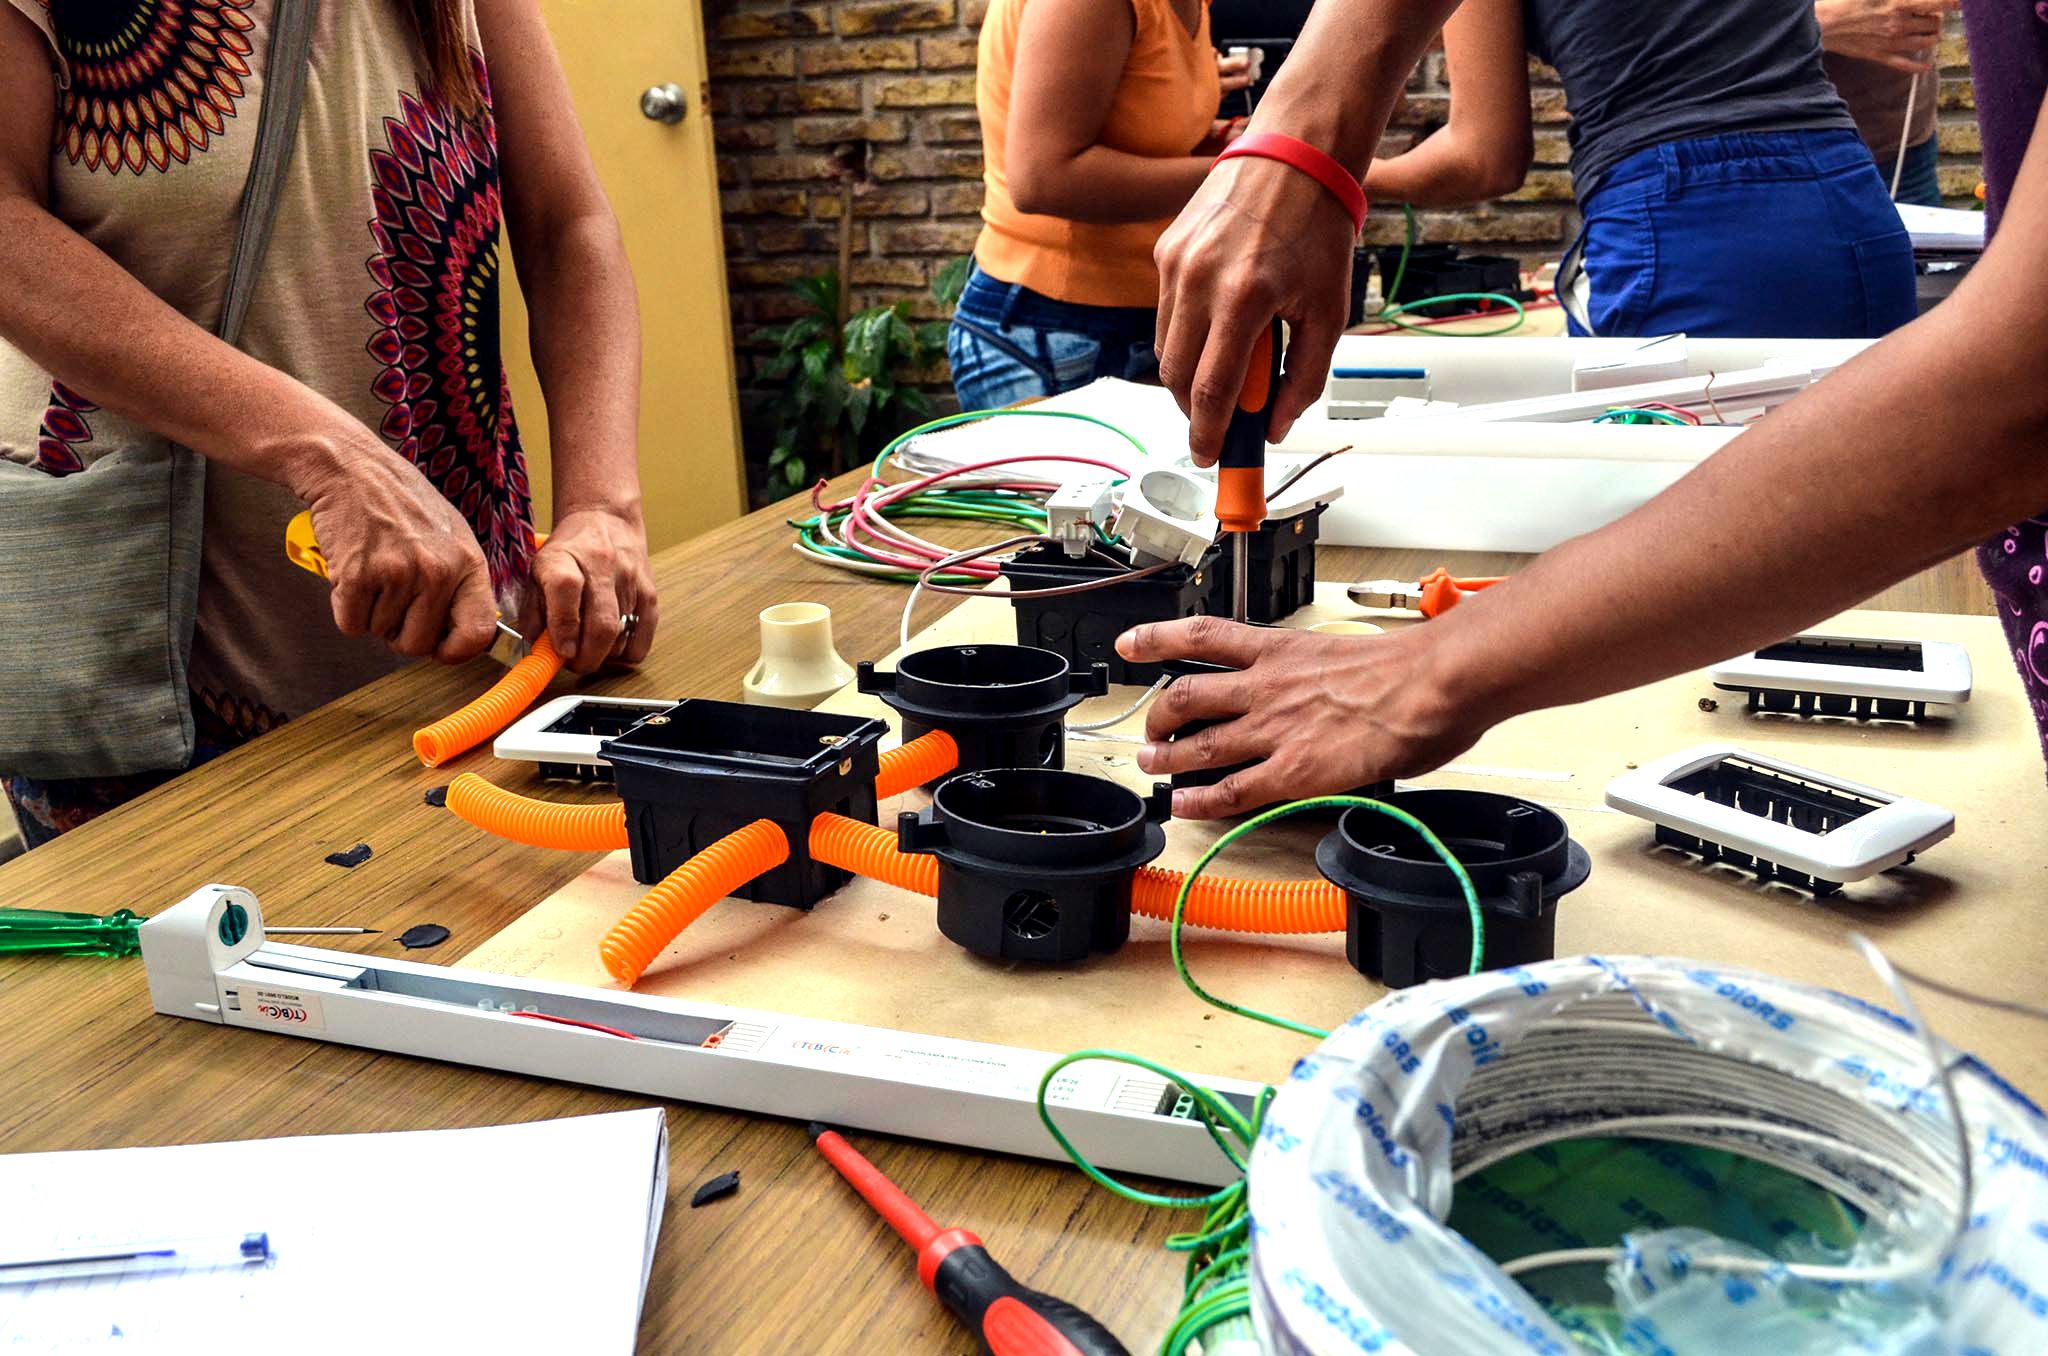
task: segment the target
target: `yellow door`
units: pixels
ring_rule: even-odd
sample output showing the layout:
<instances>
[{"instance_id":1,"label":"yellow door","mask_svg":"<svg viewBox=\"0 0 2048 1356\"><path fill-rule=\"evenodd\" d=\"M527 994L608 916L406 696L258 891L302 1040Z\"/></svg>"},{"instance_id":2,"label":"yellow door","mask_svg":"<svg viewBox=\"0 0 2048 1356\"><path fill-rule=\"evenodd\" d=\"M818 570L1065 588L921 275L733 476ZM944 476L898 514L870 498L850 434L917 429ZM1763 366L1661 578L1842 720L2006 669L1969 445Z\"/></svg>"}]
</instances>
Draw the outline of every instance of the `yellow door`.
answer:
<instances>
[{"instance_id":1,"label":"yellow door","mask_svg":"<svg viewBox=\"0 0 2048 1356\"><path fill-rule=\"evenodd\" d=\"M700 5L672 0L543 0L543 11L561 56L590 151L623 231L637 286L644 349L639 457L650 544L658 550L739 515L745 504L734 366L710 119L706 109L706 55ZM525 341L527 312L508 267L503 274L504 351L534 485L537 521L546 524L552 512L543 403ZM677 107L663 88L672 84L681 97L681 119L664 121Z\"/></svg>"}]
</instances>

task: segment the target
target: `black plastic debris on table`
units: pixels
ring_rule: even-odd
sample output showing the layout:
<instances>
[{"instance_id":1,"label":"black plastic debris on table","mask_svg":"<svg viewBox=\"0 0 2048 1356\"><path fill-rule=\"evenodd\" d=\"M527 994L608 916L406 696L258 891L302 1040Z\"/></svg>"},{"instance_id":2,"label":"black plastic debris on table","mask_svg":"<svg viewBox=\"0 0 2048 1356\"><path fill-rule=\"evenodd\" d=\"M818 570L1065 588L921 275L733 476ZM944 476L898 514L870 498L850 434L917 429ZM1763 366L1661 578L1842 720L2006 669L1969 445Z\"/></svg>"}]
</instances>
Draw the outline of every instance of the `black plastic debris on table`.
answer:
<instances>
[{"instance_id":1,"label":"black plastic debris on table","mask_svg":"<svg viewBox=\"0 0 2048 1356\"><path fill-rule=\"evenodd\" d=\"M740 1183L740 1172L734 1169L713 1178L697 1187L691 1198L691 1208L697 1208L736 1193Z\"/></svg>"},{"instance_id":2,"label":"black plastic debris on table","mask_svg":"<svg viewBox=\"0 0 2048 1356\"><path fill-rule=\"evenodd\" d=\"M408 949L421 949L435 946L447 941L451 934L450 930L443 925L428 923L413 926L400 935L398 939L402 946Z\"/></svg>"}]
</instances>

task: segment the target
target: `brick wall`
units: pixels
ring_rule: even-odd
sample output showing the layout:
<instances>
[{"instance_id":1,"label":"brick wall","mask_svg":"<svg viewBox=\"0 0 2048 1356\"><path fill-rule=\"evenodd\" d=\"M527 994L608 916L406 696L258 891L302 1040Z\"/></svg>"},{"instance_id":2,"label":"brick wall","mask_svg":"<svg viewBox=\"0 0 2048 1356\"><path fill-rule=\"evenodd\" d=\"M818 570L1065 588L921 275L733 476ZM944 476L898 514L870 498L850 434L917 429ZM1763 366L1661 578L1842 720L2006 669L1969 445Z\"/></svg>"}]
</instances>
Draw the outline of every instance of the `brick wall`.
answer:
<instances>
[{"instance_id":1,"label":"brick wall","mask_svg":"<svg viewBox=\"0 0 2048 1356\"><path fill-rule=\"evenodd\" d=\"M792 3L788 0L707 0L712 96L728 275L737 344L746 442L752 459L764 459L773 434L758 414L761 398L750 386L763 354L752 332L800 313L804 304L786 289L790 280L836 267L842 197L836 170L843 157L861 164L854 200L852 283L854 309L908 298L920 320L943 315L928 293L933 270L971 249L979 228L982 162L974 103L975 37L988 0L832 0L828 3ZM927 382L939 408L953 408L942 365Z\"/></svg>"},{"instance_id":2,"label":"brick wall","mask_svg":"<svg viewBox=\"0 0 2048 1356\"><path fill-rule=\"evenodd\" d=\"M854 195L853 282L856 308L909 297L920 316L938 316L926 290L934 268L971 248L978 231L981 161L974 97L975 35L988 0L706 0L710 32L712 97L730 288L744 397L759 360L753 329L788 318L802 306L784 284L835 266L841 201L834 156L864 159L865 179ZM1532 264L1557 258L1577 226L1568 171L1563 93L1549 68L1531 62L1536 164L1522 190L1480 208L1417 213L1422 237L1519 257ZM1967 201L1978 179L1978 138L1964 43L1957 26L1941 48L1940 135L1943 189L1958 206ZM1431 54L1417 71L1382 151L1395 154L1442 121L1449 107L1441 54ZM1366 226L1367 243L1399 243L1403 224L1397 212L1376 212ZM749 421L749 450L765 456L764 434ZM934 372L934 394L946 393L942 373Z\"/></svg>"},{"instance_id":3,"label":"brick wall","mask_svg":"<svg viewBox=\"0 0 2048 1356\"><path fill-rule=\"evenodd\" d=\"M1948 21L1948 35L1939 47L1939 101L1937 107L1937 142L1941 155L1939 175L1942 193L1949 206L1964 207L1975 206L1975 190L1981 179L1981 144L1975 115L1974 90L1968 65L1968 53L1959 16ZM1923 77L1921 95L1925 96L1927 78Z\"/></svg>"}]
</instances>

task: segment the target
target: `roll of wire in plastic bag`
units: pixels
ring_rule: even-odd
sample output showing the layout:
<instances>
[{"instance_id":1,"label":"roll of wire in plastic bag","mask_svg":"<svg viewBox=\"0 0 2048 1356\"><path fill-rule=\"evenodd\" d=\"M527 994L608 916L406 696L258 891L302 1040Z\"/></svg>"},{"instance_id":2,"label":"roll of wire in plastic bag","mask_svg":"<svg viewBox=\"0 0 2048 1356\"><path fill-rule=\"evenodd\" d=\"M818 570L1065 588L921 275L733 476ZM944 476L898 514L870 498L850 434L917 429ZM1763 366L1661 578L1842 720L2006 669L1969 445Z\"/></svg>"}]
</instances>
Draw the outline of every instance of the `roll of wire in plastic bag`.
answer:
<instances>
[{"instance_id":1,"label":"roll of wire in plastic bag","mask_svg":"<svg viewBox=\"0 0 2048 1356\"><path fill-rule=\"evenodd\" d=\"M1977 1060L1939 1045L1913 1021L1847 996L1754 973L1673 959L1587 957L1476 975L1397 992L1347 1022L1297 1067L1270 1107L1250 1166L1251 1290L1260 1340L1266 1352L1573 1356L1588 1349L1675 1356L1734 1350L2035 1356L2048 1350L2048 1126L2039 1110ZM1539 1146L1598 1136L1696 1146L1775 1166L1830 1192L1866 1220L1849 1253L1819 1251L1784 1260L1695 1230L1644 1231L1496 1263L1447 1225L1455 1183ZM1570 1266L1604 1267L1619 1316L1618 1338L1578 1340L1525 1286Z\"/></svg>"}]
</instances>

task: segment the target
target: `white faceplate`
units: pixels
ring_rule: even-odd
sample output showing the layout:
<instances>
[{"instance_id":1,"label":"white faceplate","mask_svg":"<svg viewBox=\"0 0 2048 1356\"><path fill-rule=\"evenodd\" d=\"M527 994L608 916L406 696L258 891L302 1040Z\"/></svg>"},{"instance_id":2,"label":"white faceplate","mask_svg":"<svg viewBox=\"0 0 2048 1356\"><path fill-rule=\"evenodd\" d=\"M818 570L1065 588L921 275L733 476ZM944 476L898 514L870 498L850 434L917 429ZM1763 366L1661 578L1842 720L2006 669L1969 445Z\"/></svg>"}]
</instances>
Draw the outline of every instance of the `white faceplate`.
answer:
<instances>
[{"instance_id":1,"label":"white faceplate","mask_svg":"<svg viewBox=\"0 0 2048 1356\"><path fill-rule=\"evenodd\" d=\"M1954 831L1954 814L1941 808L1725 744L1702 745L1647 764L1609 784L1605 798L1608 806L1661 825L1755 855L1785 868L1832 882L1860 881L1897 866ZM1678 790L1669 784L1695 771L1729 757L1821 787L1880 802L1880 808L1816 834Z\"/></svg>"},{"instance_id":2,"label":"white faceplate","mask_svg":"<svg viewBox=\"0 0 2048 1356\"><path fill-rule=\"evenodd\" d=\"M493 755L501 760L587 765L599 764L598 750L605 738L595 735L549 732L547 728L583 705L630 708L648 715L674 706L673 701L589 696L570 694L550 700L529 713L499 735L493 745Z\"/></svg>"},{"instance_id":3,"label":"white faceplate","mask_svg":"<svg viewBox=\"0 0 2048 1356\"><path fill-rule=\"evenodd\" d=\"M1744 690L1783 690L1949 704L1967 703L1972 690L1973 673L1968 653L1958 644L1935 641L1915 641L1921 648L1921 669L1913 671L1859 665L1758 658L1757 651L1715 665L1707 671L1715 687ZM1898 644L1898 640L1805 633L1793 640L1820 640L1855 646Z\"/></svg>"}]
</instances>

